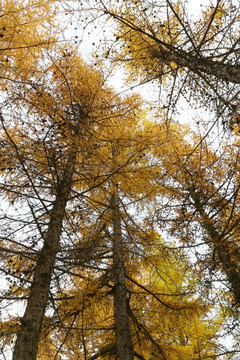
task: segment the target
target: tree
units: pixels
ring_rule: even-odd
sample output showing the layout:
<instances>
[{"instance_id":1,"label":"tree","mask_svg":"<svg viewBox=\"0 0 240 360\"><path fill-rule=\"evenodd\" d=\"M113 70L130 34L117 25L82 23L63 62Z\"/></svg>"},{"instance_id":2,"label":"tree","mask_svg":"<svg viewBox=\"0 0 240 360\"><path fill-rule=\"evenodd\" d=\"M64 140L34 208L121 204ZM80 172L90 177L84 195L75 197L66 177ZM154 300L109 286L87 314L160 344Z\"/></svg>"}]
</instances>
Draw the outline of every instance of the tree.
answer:
<instances>
[{"instance_id":1,"label":"tree","mask_svg":"<svg viewBox=\"0 0 240 360\"><path fill-rule=\"evenodd\" d=\"M188 16L185 2L168 0L160 4L142 1L135 3L131 1L120 2L116 8L111 2L100 2L100 10L116 23L115 38L106 53L107 58L111 56L114 61L119 60L130 70L130 78L136 80L140 78L143 82L159 78L163 86L170 87L167 98L171 102L166 107L174 109L177 102L181 95L189 99L187 93L192 94L192 99L217 110L217 118L214 119L214 124L221 115L224 123L228 122L233 130L238 121L238 112L237 108L239 80L237 73L239 73L238 58L238 40L237 25L239 21L239 6L231 1L227 2L217 1L215 6L211 6L201 12L201 21L192 21ZM237 302L239 302L239 271L237 262L233 260L237 258L239 250L228 248L225 240L221 240L221 247L217 241L216 251L233 289ZM204 227L206 232L215 238L221 239L223 235L221 231L218 233L216 228L210 227L208 221L204 221ZM199 213L200 209L199 202L204 204L208 203L209 193L199 198L194 195L194 201ZM204 138L198 137L199 143L189 151L193 159L200 149ZM200 194L202 185L199 181L194 187L194 192ZM201 212L204 218L207 214L201 208ZM230 254L232 251L236 252L232 260ZM203 177L207 179L208 173L204 173ZM223 202L230 202L223 197ZM172 86L168 85L172 78ZM186 195L184 190L181 197ZM193 168L194 173L199 171ZM200 94L198 100L196 94ZM193 161L196 167L198 163Z\"/></svg>"},{"instance_id":2,"label":"tree","mask_svg":"<svg viewBox=\"0 0 240 360\"><path fill-rule=\"evenodd\" d=\"M191 133L192 144L187 143L184 139L182 130L180 133L173 125L172 131L169 127L168 149L164 156L159 156L159 163L166 169L173 168L166 179L166 186L169 190L170 206L173 211L166 217L163 212L159 210L159 225L162 221L171 223L171 232L178 235L185 244L198 246L202 242L207 244L209 250L207 263L217 273L218 268L225 274L238 307L240 303L239 272L239 265L238 261L239 255L238 231L239 215L239 185L236 178L238 172L239 152L236 144L231 147L227 143L219 154L207 144L207 138L204 142L201 136ZM204 230L201 236L197 223ZM163 185L161 177L155 182ZM156 146L155 154L159 154L159 146ZM188 137L191 131L188 129Z\"/></svg>"},{"instance_id":3,"label":"tree","mask_svg":"<svg viewBox=\"0 0 240 360\"><path fill-rule=\"evenodd\" d=\"M112 201L112 208L113 244L113 260L112 269L114 284L114 288L113 292L114 296L114 323L116 334L116 349L117 359L122 360L126 359L133 360L133 348L130 331L130 327L128 317L128 309L126 283L126 278L124 262L124 255L122 235L121 226L121 219L119 209L119 199L118 194L117 187L116 185L114 190L113 188Z\"/></svg>"},{"instance_id":4,"label":"tree","mask_svg":"<svg viewBox=\"0 0 240 360\"><path fill-rule=\"evenodd\" d=\"M191 359L195 356L213 356L220 352L220 348L215 341L221 328L222 320L220 316L216 319L205 318L210 309L201 299L194 299L195 289L194 281L182 258L179 262L179 252L169 251L156 237L154 246L155 252L153 256L153 236L149 247L150 253L144 258L135 255L134 262L127 257L133 257L133 251L127 255L125 250L125 261L128 281L127 288L132 340L134 345L134 357L138 359L148 359L152 354L161 359ZM108 279L103 287L99 287L100 283L90 276L87 280L73 280L68 284L72 287L74 282L76 289L66 293L60 307L61 319L57 325L55 317L56 331L52 333L44 344L53 342L56 347L62 344L58 354L70 359L76 359L81 356L88 359L107 358L111 355L116 357L116 348L113 339L114 334L113 317L113 308L111 283L113 287L113 279L108 273ZM82 340L82 334L84 334L84 344Z\"/></svg>"},{"instance_id":5,"label":"tree","mask_svg":"<svg viewBox=\"0 0 240 360\"><path fill-rule=\"evenodd\" d=\"M218 350L213 340L220 326L214 326L211 333L204 322L205 306L193 297L197 294L195 285L185 284L188 274L186 263L180 265L183 254L168 252L151 229L153 225L147 220L147 208L151 212L155 205L155 197L160 193L165 194L167 189L152 183L160 170L159 163L153 156L153 145L157 139L162 148L157 151L164 154L170 145L166 141L169 132L165 128L142 122L138 108L141 101L137 96L127 97L119 102L115 97L111 107L112 91L102 88L102 77L92 69L84 66L79 58L62 56L50 70L54 75L53 89L44 82L42 88L28 88L28 92L19 102L29 107L29 121L26 133L17 116L15 130L8 130L2 118L5 133L2 140L6 152L16 153L20 165L15 187L7 181L3 187L4 193L16 202L22 197L27 197L29 221L24 213L26 235L23 239L23 218L2 219L8 234L3 240L4 252L11 242L10 235L19 221L21 227L13 233L20 232L22 244L11 246L5 261L15 278L23 271L31 282L30 296L36 288L40 265L45 269L46 260L50 258L52 262L48 277L51 282L52 290L44 277L45 305L39 323L43 322L39 344L39 357L44 357L48 353L55 357L63 354L72 358L81 356L95 358L101 355L133 356L141 359L150 357L151 352L164 359L185 358L198 351L195 344L195 331L202 331L201 346L209 354ZM56 234L56 226L51 226L58 205L57 194L63 210L58 215L60 239L55 239L56 249L52 249L53 241L49 247L47 243L51 229ZM8 297L13 299L29 292L27 283L24 288L20 283L11 287ZM189 322L187 335L179 325L186 314L198 323L197 327ZM63 187L71 193L66 207L66 197L59 191L72 172L72 185ZM80 100L82 94L86 105L88 90L90 99L85 108L76 106L76 99ZM46 314L46 299L52 303L53 316ZM125 339L130 342L128 355L120 348ZM10 163L2 172L7 179L12 170ZM70 156L76 156L74 173L68 160ZM178 328L171 339L169 327L171 323ZM205 344L205 336L209 336L209 330L213 339L210 345ZM85 121L78 114L91 109ZM39 251L33 251L32 240L39 243ZM10 321L3 328L17 330ZM150 267L152 272L151 287L147 281ZM130 215L132 204L134 204L136 215ZM99 106L93 107L92 96ZM124 334L122 335L122 318L124 318ZM33 182L28 187L26 177ZM144 210L146 219L139 215ZM33 226L33 230L27 232L28 226ZM36 131L41 123L42 131ZM152 318L152 312L159 315ZM71 143L75 139L78 146ZM115 316L115 328L112 324ZM18 260L20 254L24 259ZM41 305L38 298L36 304ZM160 332L161 340L157 339ZM146 296L148 300L144 306Z\"/></svg>"},{"instance_id":6,"label":"tree","mask_svg":"<svg viewBox=\"0 0 240 360\"><path fill-rule=\"evenodd\" d=\"M32 219L27 221L27 226L33 226L33 235L27 234L25 239L21 238L21 244L18 252L28 259L30 254L26 254L26 244L32 241L31 236L35 237L38 244L44 243L38 252L32 252L31 247L27 246L32 256L35 255L31 267L34 272L31 282L26 310L21 322L14 353L14 359L36 359L38 343L43 318L49 297L50 284L59 247L66 210L67 202L79 182L81 187L86 189L91 185L85 179L90 174L93 146L98 140L98 128L108 117L115 116L122 117L121 112L128 112L127 107L134 109L138 107L138 102L133 99L124 103L110 101L113 95L110 89L103 88L104 80L101 74L90 67L85 66L77 55L66 53L64 49L58 60L55 59L42 78L37 87L28 83L20 85L13 90L13 96L16 100L15 106L24 107L28 110L28 124L24 118L20 124L21 114L15 111L16 122L14 126L12 119L7 125L2 115L2 128L4 132L2 140L3 150L2 154L6 160L9 149L13 156L13 161L17 163L15 174L12 164L7 163L4 169L4 176L8 179L14 174L15 180L10 183L6 180L2 185L3 194L9 196L12 202L17 202L21 197L28 206ZM12 231L16 235L19 229L15 229L14 221L24 221L20 218L8 221L6 231ZM3 238L3 251L10 240L9 234ZM101 174L103 181L112 174ZM18 292L22 292L20 284Z\"/></svg>"},{"instance_id":7,"label":"tree","mask_svg":"<svg viewBox=\"0 0 240 360\"><path fill-rule=\"evenodd\" d=\"M169 95L163 101L165 107L168 100L170 109L174 110L177 101L182 97L190 101L193 106L197 101L217 111L217 116L223 118L223 122L233 124L238 123L239 114L238 105L239 99L238 95L240 79L239 74L239 36L238 32L239 18L239 4L231 0L227 1L217 0L215 5L211 4L199 14L199 21L192 20L188 12L186 1L175 1L167 0L160 3L142 0L137 2L127 1L118 3L117 7L110 1L99 1L98 11L103 11L110 19L114 20L116 25L115 38L106 50L106 56L122 63L130 70L130 79L136 81L140 78L142 82L151 81L157 78Z\"/></svg>"},{"instance_id":8,"label":"tree","mask_svg":"<svg viewBox=\"0 0 240 360\"><path fill-rule=\"evenodd\" d=\"M127 120L122 124L121 118L115 118L102 125L101 132L101 147L97 147L98 156L94 156L96 166L96 158L99 163L96 169L109 168L114 175L105 183L89 192L88 202L94 206L90 217L92 224L88 223L83 237L74 250L75 254L71 277L58 292L60 304L53 319L46 319L46 332L49 343L58 348L57 354L73 359L81 357L93 359L115 355L119 358L123 356L132 356L127 346L121 351L121 344L132 339L134 357L141 359L148 358L152 353L161 359L192 358L195 354L209 356L217 354L216 333L220 330L223 318L219 317L217 323L210 321L208 326L204 319L209 308L197 296L196 283L192 280L184 253L169 249L151 229L151 224L139 214L145 211L155 196L149 188L159 169L159 162L149 164L147 144L152 148L156 132L150 123L144 130L136 128L134 133L133 118ZM165 141L167 133L158 127L158 140L162 135L162 146L168 148ZM118 208L113 209L113 190L118 192ZM130 216L128 208L134 203L136 214ZM195 272L194 276L199 279L200 274ZM126 330L130 323L130 335ZM144 157L139 147L144 149ZM124 320L124 329L120 328ZM184 321L186 329L181 326ZM134 176L134 186L131 180ZM159 194L159 187L155 193ZM152 143L148 142L152 137ZM122 316L119 320L119 312Z\"/></svg>"}]
</instances>

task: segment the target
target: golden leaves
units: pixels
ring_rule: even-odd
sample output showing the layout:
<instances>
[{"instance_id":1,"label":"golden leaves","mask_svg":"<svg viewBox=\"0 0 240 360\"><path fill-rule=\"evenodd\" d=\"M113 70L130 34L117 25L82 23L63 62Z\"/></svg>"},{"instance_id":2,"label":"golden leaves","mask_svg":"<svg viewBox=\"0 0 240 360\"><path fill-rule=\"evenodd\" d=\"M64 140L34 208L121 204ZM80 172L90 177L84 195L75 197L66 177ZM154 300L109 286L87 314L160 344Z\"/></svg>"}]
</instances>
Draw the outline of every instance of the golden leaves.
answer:
<instances>
[{"instance_id":1,"label":"golden leaves","mask_svg":"<svg viewBox=\"0 0 240 360\"><path fill-rule=\"evenodd\" d=\"M10 86L8 80L17 81L23 80L24 77L30 73L34 74L37 66L37 58L41 57L43 49L48 49L55 42L57 34L57 27L50 29L50 24L54 15L56 1L47 2L41 1L28 1L24 3L11 0L2 0L0 14L0 42L1 46L0 57L0 64L2 68L3 74L1 78L1 83L5 90L5 86Z\"/></svg>"}]
</instances>

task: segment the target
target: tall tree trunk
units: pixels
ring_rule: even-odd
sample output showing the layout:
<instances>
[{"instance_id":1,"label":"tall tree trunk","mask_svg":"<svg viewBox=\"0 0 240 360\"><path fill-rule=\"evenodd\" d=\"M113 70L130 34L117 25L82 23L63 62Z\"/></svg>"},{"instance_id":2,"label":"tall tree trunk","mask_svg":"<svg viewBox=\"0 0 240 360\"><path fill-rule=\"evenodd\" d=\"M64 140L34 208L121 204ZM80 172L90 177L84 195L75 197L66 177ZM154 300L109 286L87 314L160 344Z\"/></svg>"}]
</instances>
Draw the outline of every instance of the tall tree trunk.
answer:
<instances>
[{"instance_id":1,"label":"tall tree trunk","mask_svg":"<svg viewBox=\"0 0 240 360\"><path fill-rule=\"evenodd\" d=\"M71 189L72 180L77 151L75 145L69 154L68 159L62 178L57 187L56 198L51 213L50 219L43 246L38 258L29 297L24 315L21 320L20 329L18 333L13 355L13 360L35 360L37 356L38 345L43 319L48 301L51 279L62 230L62 225L65 214L65 210L67 202Z\"/></svg>"},{"instance_id":2,"label":"tall tree trunk","mask_svg":"<svg viewBox=\"0 0 240 360\"><path fill-rule=\"evenodd\" d=\"M156 58L162 59L164 61L169 62L173 61L178 65L189 69L199 75L199 72L205 73L211 75L220 80L233 83L240 84L240 65L233 65L211 60L206 58L200 57L197 55L192 55L182 50L171 47L170 50L161 49L157 50L152 50L151 55ZM166 47L170 47L165 42Z\"/></svg>"},{"instance_id":3,"label":"tall tree trunk","mask_svg":"<svg viewBox=\"0 0 240 360\"><path fill-rule=\"evenodd\" d=\"M201 216L201 222L203 227L206 231L210 238L213 248L214 252L215 251L223 269L231 286L236 301L240 306L240 277L239 254L239 249L237 248L234 249L229 243L227 239L224 239L221 233L217 230L212 221L212 219L208 219L208 217L201 203L199 196L195 193L191 193L196 209Z\"/></svg>"},{"instance_id":4,"label":"tall tree trunk","mask_svg":"<svg viewBox=\"0 0 240 360\"><path fill-rule=\"evenodd\" d=\"M119 208L119 199L117 189L115 187L112 199L112 214L113 236L113 260L114 296L114 319L116 342L116 352L118 360L134 360L133 351L133 347L131 339L131 335L129 322L127 298L125 266L124 267L123 245L121 229L121 220Z\"/></svg>"}]
</instances>

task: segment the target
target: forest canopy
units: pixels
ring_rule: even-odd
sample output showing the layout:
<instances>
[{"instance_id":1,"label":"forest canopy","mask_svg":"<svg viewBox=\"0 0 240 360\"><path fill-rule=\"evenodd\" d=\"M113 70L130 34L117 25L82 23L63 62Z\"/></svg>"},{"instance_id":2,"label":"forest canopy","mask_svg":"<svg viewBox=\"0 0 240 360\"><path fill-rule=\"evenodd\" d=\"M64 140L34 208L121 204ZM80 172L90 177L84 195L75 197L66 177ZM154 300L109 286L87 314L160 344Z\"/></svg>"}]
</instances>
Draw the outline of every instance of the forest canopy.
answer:
<instances>
[{"instance_id":1,"label":"forest canopy","mask_svg":"<svg viewBox=\"0 0 240 360\"><path fill-rule=\"evenodd\" d=\"M240 260L239 224L240 220L239 144L239 4L233 0L207 1L201 6L190 0L132 1L91 0L83 1L3 0L0 4L0 89L1 93L0 124L0 275L1 285L0 352L3 360L73 360L78 359L159 360L237 360L239 356Z\"/></svg>"}]
</instances>

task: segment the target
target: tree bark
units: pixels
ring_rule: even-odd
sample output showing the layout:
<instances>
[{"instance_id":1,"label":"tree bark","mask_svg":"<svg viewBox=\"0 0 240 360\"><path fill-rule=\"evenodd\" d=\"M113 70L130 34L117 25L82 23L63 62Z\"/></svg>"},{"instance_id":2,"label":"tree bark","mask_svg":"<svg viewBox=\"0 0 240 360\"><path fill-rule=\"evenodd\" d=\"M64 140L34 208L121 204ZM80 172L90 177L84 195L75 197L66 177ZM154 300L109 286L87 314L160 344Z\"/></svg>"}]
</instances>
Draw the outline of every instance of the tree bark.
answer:
<instances>
[{"instance_id":1,"label":"tree bark","mask_svg":"<svg viewBox=\"0 0 240 360\"><path fill-rule=\"evenodd\" d=\"M175 50L153 50L151 53L153 57L159 58L165 61L169 62L174 61L178 66L186 67L199 75L199 72L205 73L211 75L220 80L233 83L240 84L240 66L236 65L226 64L222 62L215 61L208 59L195 55L188 54L187 52L173 48Z\"/></svg>"},{"instance_id":2,"label":"tree bark","mask_svg":"<svg viewBox=\"0 0 240 360\"><path fill-rule=\"evenodd\" d=\"M213 249L216 253L224 271L227 276L228 281L231 286L236 302L236 303L240 305L240 268L239 263L238 248L234 249L228 241L228 240L223 238L222 234L220 234L212 222L212 220L208 218L206 213L201 203L200 199L196 193L191 193L196 209L201 216L201 222L203 227L209 236L213 245Z\"/></svg>"},{"instance_id":3,"label":"tree bark","mask_svg":"<svg viewBox=\"0 0 240 360\"><path fill-rule=\"evenodd\" d=\"M131 339L128 311L125 268L124 263L122 234L121 229L121 220L119 208L119 201L117 189L114 189L112 200L112 214L113 236L113 267L114 289L113 293L114 297L114 322L115 326L116 346L116 352L118 360L134 360L133 347Z\"/></svg>"},{"instance_id":4,"label":"tree bark","mask_svg":"<svg viewBox=\"0 0 240 360\"><path fill-rule=\"evenodd\" d=\"M65 209L71 189L72 180L77 151L75 145L69 154L67 163L62 178L57 187L56 198L51 212L50 219L43 246L38 258L29 297L24 315L21 320L20 329L18 333L13 355L13 360L35 360L37 357L38 345L43 319L48 301L51 279L62 230L62 225L65 214Z\"/></svg>"}]
</instances>

